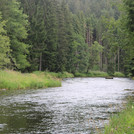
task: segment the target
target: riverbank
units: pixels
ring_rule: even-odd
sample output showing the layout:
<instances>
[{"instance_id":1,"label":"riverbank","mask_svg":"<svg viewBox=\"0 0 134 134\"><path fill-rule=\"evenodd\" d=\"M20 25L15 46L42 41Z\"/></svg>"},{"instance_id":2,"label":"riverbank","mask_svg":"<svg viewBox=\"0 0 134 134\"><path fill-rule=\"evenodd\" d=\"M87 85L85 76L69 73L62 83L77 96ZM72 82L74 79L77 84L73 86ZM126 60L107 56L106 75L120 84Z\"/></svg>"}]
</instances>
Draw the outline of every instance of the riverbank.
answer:
<instances>
[{"instance_id":1,"label":"riverbank","mask_svg":"<svg viewBox=\"0 0 134 134\"><path fill-rule=\"evenodd\" d=\"M74 74L76 78L77 77L109 77L110 76L107 72L95 71L90 71L87 73L76 73ZM120 72L116 72L111 76L114 77L124 77L126 76L122 73Z\"/></svg>"},{"instance_id":2,"label":"riverbank","mask_svg":"<svg viewBox=\"0 0 134 134\"><path fill-rule=\"evenodd\" d=\"M55 87L60 87L61 85L61 80L64 78L81 77L107 77L109 76L108 73L104 72L96 71L91 71L87 73L75 73L74 75L70 73L66 72L60 73L62 72L57 73L51 72L44 71L46 72L41 72L37 71L32 73L22 73L14 71L8 70L2 70L4 71L0 71L0 90L8 90L25 89L36 89L40 88ZM114 75L114 77L124 77L124 74L123 74L119 72L115 72Z\"/></svg>"},{"instance_id":3,"label":"riverbank","mask_svg":"<svg viewBox=\"0 0 134 134\"><path fill-rule=\"evenodd\" d=\"M116 115L114 115L114 116L110 118L110 120L109 124L105 126L104 132L101 134L133 134L134 132L134 98L131 98L131 101L129 102L124 110Z\"/></svg>"},{"instance_id":4,"label":"riverbank","mask_svg":"<svg viewBox=\"0 0 134 134\"><path fill-rule=\"evenodd\" d=\"M36 71L38 72L28 73L24 73L24 74L19 72L7 70L3 70L5 71L0 71L0 89L3 90L8 90L25 89L36 89L40 88L55 87L59 87L61 86L61 82L62 78L73 77L74 77L73 74L67 73L68 72L60 73L44 72L40 72Z\"/></svg>"}]
</instances>

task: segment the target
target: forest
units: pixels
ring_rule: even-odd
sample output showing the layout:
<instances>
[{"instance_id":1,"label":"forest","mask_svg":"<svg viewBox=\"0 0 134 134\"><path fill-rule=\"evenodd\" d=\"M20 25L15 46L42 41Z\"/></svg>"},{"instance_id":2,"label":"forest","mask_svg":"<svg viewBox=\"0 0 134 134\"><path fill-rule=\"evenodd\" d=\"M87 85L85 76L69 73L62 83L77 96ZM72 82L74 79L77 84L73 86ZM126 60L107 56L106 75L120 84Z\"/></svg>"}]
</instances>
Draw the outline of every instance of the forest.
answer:
<instances>
[{"instance_id":1,"label":"forest","mask_svg":"<svg viewBox=\"0 0 134 134\"><path fill-rule=\"evenodd\" d=\"M77 72L84 73L88 73L88 71L92 70L96 71L97 70L105 72L112 74L115 72L121 72L127 75L134 75L134 6L134 0L0 0L0 69L5 69L5 68L23 72L43 71L47 70L53 72L62 72L66 71L73 74Z\"/></svg>"},{"instance_id":2,"label":"forest","mask_svg":"<svg viewBox=\"0 0 134 134\"><path fill-rule=\"evenodd\" d=\"M113 134L130 134L134 133L134 0L0 0L0 110L0 133L4 134L11 133L55 133L59 134L84 133ZM118 78L120 77L128 77L126 78ZM63 81L64 78L68 78Z\"/></svg>"}]
</instances>

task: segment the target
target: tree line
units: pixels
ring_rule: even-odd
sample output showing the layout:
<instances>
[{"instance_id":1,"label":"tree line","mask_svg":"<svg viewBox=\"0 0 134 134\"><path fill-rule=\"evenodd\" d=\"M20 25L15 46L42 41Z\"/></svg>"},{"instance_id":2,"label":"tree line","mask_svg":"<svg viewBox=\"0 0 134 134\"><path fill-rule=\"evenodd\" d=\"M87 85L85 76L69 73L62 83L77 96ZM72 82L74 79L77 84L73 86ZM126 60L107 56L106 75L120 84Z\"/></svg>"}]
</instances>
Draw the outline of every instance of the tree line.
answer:
<instances>
[{"instance_id":1,"label":"tree line","mask_svg":"<svg viewBox=\"0 0 134 134\"><path fill-rule=\"evenodd\" d=\"M116 71L120 71L127 74L131 72L133 73L134 57L134 48L133 44L134 40L133 36L134 32L134 19L133 12L134 2L130 0L70 0L11 0L0 0L0 69L7 68L17 70L24 72L30 72L38 70L42 71L47 70L55 72L60 72L67 71L72 73L81 72L87 72L90 70L98 70L108 72L110 75Z\"/></svg>"}]
</instances>

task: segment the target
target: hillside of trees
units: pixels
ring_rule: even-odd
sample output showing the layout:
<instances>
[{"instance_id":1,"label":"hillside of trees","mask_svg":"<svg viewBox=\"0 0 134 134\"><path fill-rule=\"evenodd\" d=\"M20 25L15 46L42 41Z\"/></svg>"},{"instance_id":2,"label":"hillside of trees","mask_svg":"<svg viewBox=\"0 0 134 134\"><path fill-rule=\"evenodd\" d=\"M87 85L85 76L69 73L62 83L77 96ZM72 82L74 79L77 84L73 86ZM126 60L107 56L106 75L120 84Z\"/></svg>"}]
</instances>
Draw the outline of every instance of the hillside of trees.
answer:
<instances>
[{"instance_id":1,"label":"hillside of trees","mask_svg":"<svg viewBox=\"0 0 134 134\"><path fill-rule=\"evenodd\" d=\"M134 1L130 0L17 0L0 0L0 69L8 68L24 72L30 72L38 70L42 71L47 70L54 72L61 72L66 71L72 73L80 72L83 73L87 72L91 70L98 70L106 72L112 74L115 72L122 72L126 74L130 73L134 76L134 6Z\"/></svg>"}]
</instances>

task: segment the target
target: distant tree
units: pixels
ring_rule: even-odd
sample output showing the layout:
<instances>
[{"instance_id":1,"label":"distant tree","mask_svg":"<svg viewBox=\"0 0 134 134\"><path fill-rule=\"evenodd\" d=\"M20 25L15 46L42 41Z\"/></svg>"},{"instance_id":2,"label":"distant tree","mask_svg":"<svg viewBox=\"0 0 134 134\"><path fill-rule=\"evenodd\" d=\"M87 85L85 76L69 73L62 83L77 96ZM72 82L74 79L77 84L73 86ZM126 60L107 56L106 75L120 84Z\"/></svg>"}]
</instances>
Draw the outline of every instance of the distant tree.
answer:
<instances>
[{"instance_id":1,"label":"distant tree","mask_svg":"<svg viewBox=\"0 0 134 134\"><path fill-rule=\"evenodd\" d=\"M68 70L69 71L71 67L70 64L70 58L71 52L70 54L71 45L73 41L73 33L72 18L71 13L69 11L68 7L65 3L65 2L64 0L61 4L59 9L57 13L58 13L58 59L57 57L58 64L58 71L64 71Z\"/></svg>"},{"instance_id":2,"label":"distant tree","mask_svg":"<svg viewBox=\"0 0 134 134\"><path fill-rule=\"evenodd\" d=\"M56 1L55 0L51 1L52 0L49 0L45 1L45 3L46 5L44 9L45 18L45 22L46 34L47 32L46 37L46 42L45 40L46 46L46 50L44 52L44 69L46 69L50 71L57 71L58 69L57 57L58 49L57 51L58 47L58 26L57 11L59 8Z\"/></svg>"},{"instance_id":3,"label":"distant tree","mask_svg":"<svg viewBox=\"0 0 134 134\"><path fill-rule=\"evenodd\" d=\"M25 43L30 45L28 59L31 65L28 69L29 71L40 70L46 70L58 72L58 71L62 72L64 71L73 72L77 71L84 72L90 69L96 69L104 71L109 71L107 70L116 71L122 71L129 64L128 61L130 62L130 57L132 57L132 51L129 44L127 48L126 46L127 42L131 44L129 40L125 34L125 30L123 28L120 17L121 13L118 9L118 5L122 4L121 0L58 0L20 0L25 13L28 15L29 23L28 39L23 39ZM8 16L7 9L4 17ZM3 5L6 0L1 0ZM131 54L128 52L131 51Z\"/></svg>"},{"instance_id":4,"label":"distant tree","mask_svg":"<svg viewBox=\"0 0 134 134\"><path fill-rule=\"evenodd\" d=\"M70 64L72 65L72 72L86 72L88 66L89 56L89 48L87 43L85 43L85 39L79 34L75 34L74 37L74 42L73 42L71 51L73 52L72 55L72 59Z\"/></svg>"},{"instance_id":5,"label":"distant tree","mask_svg":"<svg viewBox=\"0 0 134 134\"><path fill-rule=\"evenodd\" d=\"M89 47L89 51L90 55L89 58L89 65L88 69L90 69L90 70L95 68L95 67L99 68L100 58L100 54L103 50L102 44L101 46L96 40L92 45L92 46Z\"/></svg>"}]
</instances>

